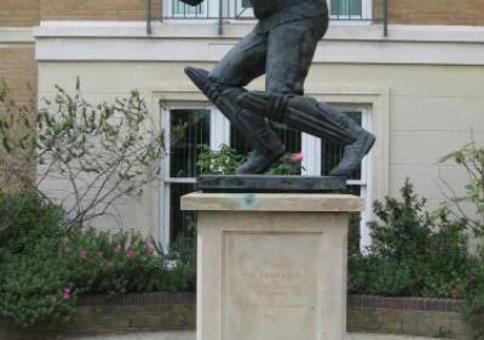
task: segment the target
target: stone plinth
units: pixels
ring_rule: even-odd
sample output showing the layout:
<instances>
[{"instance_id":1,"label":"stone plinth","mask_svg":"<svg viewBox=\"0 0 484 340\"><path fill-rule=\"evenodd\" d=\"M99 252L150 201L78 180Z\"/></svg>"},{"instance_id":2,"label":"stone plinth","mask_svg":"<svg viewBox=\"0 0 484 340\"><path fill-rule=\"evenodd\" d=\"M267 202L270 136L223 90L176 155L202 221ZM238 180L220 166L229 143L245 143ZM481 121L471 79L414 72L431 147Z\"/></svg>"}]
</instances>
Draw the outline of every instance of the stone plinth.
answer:
<instances>
[{"instance_id":1,"label":"stone plinth","mask_svg":"<svg viewBox=\"0 0 484 340\"><path fill-rule=\"evenodd\" d=\"M343 340L346 332L346 264L348 213L362 210L363 203L360 198L349 195L325 194L237 194L193 193L182 197L181 206L183 210L197 210L198 214L197 340Z\"/></svg>"}]
</instances>

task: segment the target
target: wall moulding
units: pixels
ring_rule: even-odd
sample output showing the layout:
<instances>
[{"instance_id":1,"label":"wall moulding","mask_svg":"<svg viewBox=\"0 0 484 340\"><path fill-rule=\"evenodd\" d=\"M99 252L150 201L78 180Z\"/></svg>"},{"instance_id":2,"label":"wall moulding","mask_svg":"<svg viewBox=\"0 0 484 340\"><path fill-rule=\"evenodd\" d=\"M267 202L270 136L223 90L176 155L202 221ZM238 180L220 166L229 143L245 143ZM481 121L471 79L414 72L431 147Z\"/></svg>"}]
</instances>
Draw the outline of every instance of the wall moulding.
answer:
<instances>
[{"instance_id":1,"label":"wall moulding","mask_svg":"<svg viewBox=\"0 0 484 340\"><path fill-rule=\"evenodd\" d=\"M37 45L37 60L42 61L178 61L218 61L236 41L252 28L253 24L244 23L228 25L223 36L218 36L216 26L209 23L158 23L153 25L153 34L147 35L142 24L133 22L78 22L66 21L54 22L46 21L33 30ZM390 26L390 34L388 38L382 37L380 25L366 24L343 25L338 23L332 25L326 37L319 45L313 63L414 64L447 65L484 65L484 27L445 26L436 27L399 25Z\"/></svg>"},{"instance_id":2,"label":"wall moulding","mask_svg":"<svg viewBox=\"0 0 484 340\"><path fill-rule=\"evenodd\" d=\"M0 44L31 44L35 42L32 31L32 28L28 27L0 27Z\"/></svg>"}]
</instances>

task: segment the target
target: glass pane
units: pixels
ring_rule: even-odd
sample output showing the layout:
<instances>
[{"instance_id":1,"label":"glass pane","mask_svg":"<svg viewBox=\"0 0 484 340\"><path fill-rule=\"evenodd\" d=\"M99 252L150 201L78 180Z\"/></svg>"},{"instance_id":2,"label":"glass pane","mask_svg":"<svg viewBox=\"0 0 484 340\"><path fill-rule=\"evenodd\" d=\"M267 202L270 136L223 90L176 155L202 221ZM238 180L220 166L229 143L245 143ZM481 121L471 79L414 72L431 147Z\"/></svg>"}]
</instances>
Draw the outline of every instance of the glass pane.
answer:
<instances>
[{"instance_id":1,"label":"glass pane","mask_svg":"<svg viewBox=\"0 0 484 340\"><path fill-rule=\"evenodd\" d=\"M252 6L251 2L249 1L251 0L242 0L241 5L242 3L242 8L251 8Z\"/></svg>"},{"instance_id":2,"label":"glass pane","mask_svg":"<svg viewBox=\"0 0 484 340\"><path fill-rule=\"evenodd\" d=\"M331 0L330 6L331 8L331 15L336 16L348 17L352 16L356 16L361 17L362 13L362 0Z\"/></svg>"},{"instance_id":3,"label":"glass pane","mask_svg":"<svg viewBox=\"0 0 484 340\"><path fill-rule=\"evenodd\" d=\"M181 245L190 247L196 245L196 213L192 211L180 211L180 197L185 194L195 191L195 184L189 183L172 183L170 186L170 203L170 244L173 246Z\"/></svg>"},{"instance_id":4,"label":"glass pane","mask_svg":"<svg viewBox=\"0 0 484 340\"><path fill-rule=\"evenodd\" d=\"M286 148L286 152L291 153L296 153L301 151L301 133L294 129L290 128L283 124L272 122L270 122L271 127L276 133L279 137ZM235 149L238 153L242 154L246 154L252 150L250 146L246 143L239 132L231 125L231 147Z\"/></svg>"},{"instance_id":5,"label":"glass pane","mask_svg":"<svg viewBox=\"0 0 484 340\"><path fill-rule=\"evenodd\" d=\"M173 11L174 15L191 16L202 14L202 5L194 6L189 6L178 0L173 0Z\"/></svg>"},{"instance_id":6,"label":"glass pane","mask_svg":"<svg viewBox=\"0 0 484 340\"><path fill-rule=\"evenodd\" d=\"M341 160L343 156L344 146L336 145L331 143L327 140L321 138L321 175L329 175L329 172L335 167L336 167ZM360 126L362 123L362 112L346 112L346 114L356 121ZM361 178L361 165L347 178L350 179L357 180Z\"/></svg>"},{"instance_id":7,"label":"glass pane","mask_svg":"<svg viewBox=\"0 0 484 340\"><path fill-rule=\"evenodd\" d=\"M170 177L196 177L198 172L196 166L199 149L199 145L204 144L209 146L210 140L210 133L209 129L210 115L210 110L171 110L170 119L171 136L170 155L170 162L171 166L170 173Z\"/></svg>"}]
</instances>

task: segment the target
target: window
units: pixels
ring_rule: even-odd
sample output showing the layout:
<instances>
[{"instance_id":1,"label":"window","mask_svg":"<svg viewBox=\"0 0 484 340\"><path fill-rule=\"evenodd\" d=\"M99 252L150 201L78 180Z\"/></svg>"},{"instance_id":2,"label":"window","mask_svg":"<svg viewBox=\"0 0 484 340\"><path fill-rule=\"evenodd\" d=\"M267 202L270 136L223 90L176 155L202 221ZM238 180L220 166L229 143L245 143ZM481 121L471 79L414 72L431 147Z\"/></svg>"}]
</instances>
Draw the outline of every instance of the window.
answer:
<instances>
[{"instance_id":1,"label":"window","mask_svg":"<svg viewBox=\"0 0 484 340\"><path fill-rule=\"evenodd\" d=\"M251 4L249 0L206 0L197 6L191 6L186 4L179 0L163 0L163 17L169 19L208 19L217 20L222 12L222 18L229 19L254 18L254 15Z\"/></svg>"},{"instance_id":2,"label":"window","mask_svg":"<svg viewBox=\"0 0 484 340\"><path fill-rule=\"evenodd\" d=\"M333 20L366 20L371 19L372 15L372 11L371 0L330 0L328 1L330 16Z\"/></svg>"},{"instance_id":3,"label":"window","mask_svg":"<svg viewBox=\"0 0 484 340\"><path fill-rule=\"evenodd\" d=\"M198 145L203 144L216 151L223 144L229 145L240 153L247 153L250 149L240 135L217 109L200 104L192 107L179 105L168 109L162 112L165 131L168 135L166 146L169 153L164 160L164 179L162 185L162 237L165 247L189 234L194 232L195 226L195 215L191 212L179 211L180 197L195 190L195 183L198 172L196 164L199 150ZM335 145L310 135L300 132L277 123L270 124L286 146L287 153L303 152L304 158L302 175L311 175L316 176L327 175L332 168L337 165L343 154L343 147ZM360 168L351 175L348 181L348 188L351 193L371 199L370 189L367 178L370 165L365 157ZM371 131L371 125L368 107L351 106L339 107L365 128ZM361 231L362 238L367 237L366 223L368 219L368 210L362 214ZM367 210L372 207L370 203ZM363 240L364 245L368 241Z\"/></svg>"},{"instance_id":4,"label":"window","mask_svg":"<svg viewBox=\"0 0 484 340\"><path fill-rule=\"evenodd\" d=\"M362 12L362 5L361 0L330 0L330 14L333 16L361 16Z\"/></svg>"},{"instance_id":5,"label":"window","mask_svg":"<svg viewBox=\"0 0 484 340\"><path fill-rule=\"evenodd\" d=\"M284 125L279 123L271 122L270 124L272 129L276 132L281 141L285 146L286 152L291 153L301 152L301 133L296 130L289 128ZM251 148L247 144L242 137L238 131L231 127L230 138L230 146L235 149L238 153L245 154L249 152Z\"/></svg>"},{"instance_id":6,"label":"window","mask_svg":"<svg viewBox=\"0 0 484 340\"><path fill-rule=\"evenodd\" d=\"M176 17L196 17L203 16L204 12L206 11L206 7L203 3L197 6L191 6L187 5L180 1L173 1L173 15Z\"/></svg>"},{"instance_id":7,"label":"window","mask_svg":"<svg viewBox=\"0 0 484 340\"><path fill-rule=\"evenodd\" d=\"M199 5L194 7L185 4L179 0L163 0L163 17L170 19L218 19L221 12L224 19L236 19L253 18L254 16L250 0L205 0ZM330 15L333 20L367 20L371 19L372 7L371 0L327 0L330 11Z\"/></svg>"},{"instance_id":8,"label":"window","mask_svg":"<svg viewBox=\"0 0 484 340\"><path fill-rule=\"evenodd\" d=\"M209 145L210 141L210 110L206 109L186 108L171 109L167 113L165 130L169 136L167 145L166 146L169 153L165 158L163 166L164 171L163 190L162 196L164 201L169 202L161 208L165 215L164 222L165 223L163 237L165 247L174 242L180 241L195 231L195 213L180 211L180 197L185 194L195 190L195 179L198 173L196 165L199 145Z\"/></svg>"},{"instance_id":9,"label":"window","mask_svg":"<svg viewBox=\"0 0 484 340\"><path fill-rule=\"evenodd\" d=\"M337 165L342 157L344 151L344 147L335 145L325 140L320 139L308 134L303 134L302 139L302 151L305 157L303 161L304 174L313 176L328 175L331 169ZM369 244L369 232L366 224L370 216L372 195L371 194L371 186L368 182L371 164L369 162L367 156L363 160L360 168L355 170L349 177L347 184L349 192L355 195L366 198L367 206L361 216L360 231L362 248ZM365 106L357 106L347 105L343 106L335 105L342 110L366 129L371 131L371 116L369 113L369 108Z\"/></svg>"}]
</instances>

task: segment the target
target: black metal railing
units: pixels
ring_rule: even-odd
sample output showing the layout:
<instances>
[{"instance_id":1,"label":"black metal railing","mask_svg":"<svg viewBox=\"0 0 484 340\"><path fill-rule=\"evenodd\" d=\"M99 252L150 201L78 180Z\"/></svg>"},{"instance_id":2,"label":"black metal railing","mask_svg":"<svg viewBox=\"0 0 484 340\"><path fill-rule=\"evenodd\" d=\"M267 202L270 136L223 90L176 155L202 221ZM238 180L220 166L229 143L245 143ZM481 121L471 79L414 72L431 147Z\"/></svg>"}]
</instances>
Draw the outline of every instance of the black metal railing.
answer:
<instances>
[{"instance_id":1,"label":"black metal railing","mask_svg":"<svg viewBox=\"0 0 484 340\"><path fill-rule=\"evenodd\" d=\"M249 0L206 0L197 6L189 6L178 0L146 0L147 12L147 29L148 35L151 31L152 9L152 1L161 1L160 12L157 17L164 21L177 21L175 20L188 21L193 20L200 21L204 20L211 21L219 25L219 33L223 34L223 25L228 23L245 20L254 20L253 12ZM365 4L367 0L328 0L331 20L336 21L357 21L378 22L383 24L383 32L386 37L388 33L388 0L382 0L382 12L380 17L376 18L373 10L369 10Z\"/></svg>"}]
</instances>

